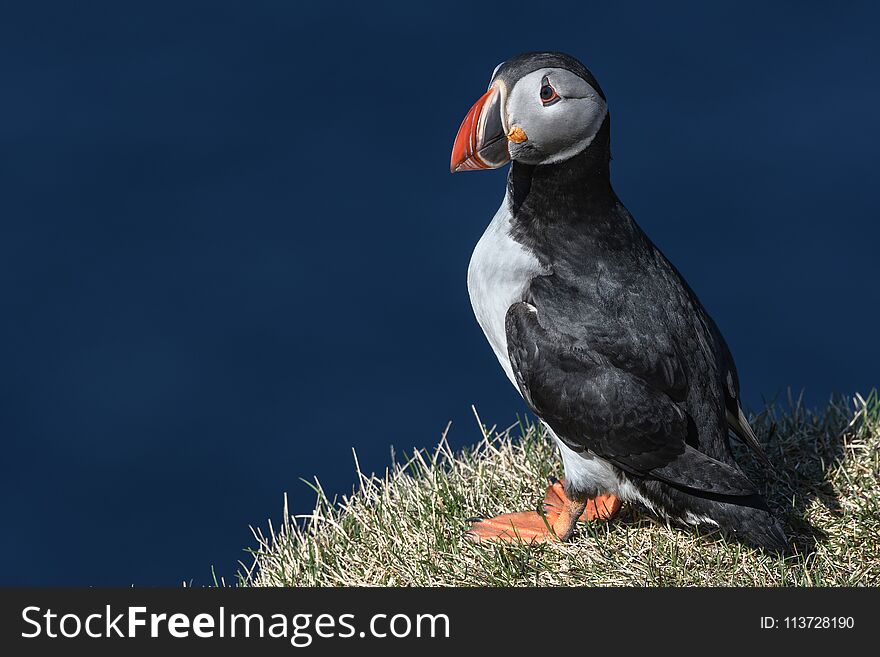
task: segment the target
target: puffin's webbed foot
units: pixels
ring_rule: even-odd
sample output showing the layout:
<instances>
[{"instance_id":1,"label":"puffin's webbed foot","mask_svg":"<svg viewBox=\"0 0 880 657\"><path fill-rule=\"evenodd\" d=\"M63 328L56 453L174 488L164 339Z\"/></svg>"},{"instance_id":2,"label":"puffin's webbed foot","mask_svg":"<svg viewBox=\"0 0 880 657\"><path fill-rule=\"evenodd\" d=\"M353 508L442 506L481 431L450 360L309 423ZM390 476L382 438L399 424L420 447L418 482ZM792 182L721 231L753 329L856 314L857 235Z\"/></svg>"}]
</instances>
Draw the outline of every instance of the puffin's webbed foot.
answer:
<instances>
[{"instance_id":1,"label":"puffin's webbed foot","mask_svg":"<svg viewBox=\"0 0 880 657\"><path fill-rule=\"evenodd\" d=\"M605 521L615 518L621 507L621 502L618 497L612 494L599 494L594 497L588 498L585 509L578 519L583 522L600 520ZM564 480L554 480L546 490L544 501L544 508L559 510L571 503L564 490Z\"/></svg>"},{"instance_id":2,"label":"puffin's webbed foot","mask_svg":"<svg viewBox=\"0 0 880 657\"><path fill-rule=\"evenodd\" d=\"M503 514L489 519L475 519L466 534L467 538L475 542L512 542L535 543L553 540L565 541L571 536L578 520L606 520L612 518L619 511L621 502L615 495L600 495L585 501L572 500L566 496L563 481L554 481L546 490L543 506L545 515L532 511Z\"/></svg>"},{"instance_id":3,"label":"puffin's webbed foot","mask_svg":"<svg viewBox=\"0 0 880 657\"><path fill-rule=\"evenodd\" d=\"M474 542L505 542L514 543L521 542L530 544L556 539L549 516L544 516L534 511L509 513L486 519L474 519L465 537Z\"/></svg>"}]
</instances>

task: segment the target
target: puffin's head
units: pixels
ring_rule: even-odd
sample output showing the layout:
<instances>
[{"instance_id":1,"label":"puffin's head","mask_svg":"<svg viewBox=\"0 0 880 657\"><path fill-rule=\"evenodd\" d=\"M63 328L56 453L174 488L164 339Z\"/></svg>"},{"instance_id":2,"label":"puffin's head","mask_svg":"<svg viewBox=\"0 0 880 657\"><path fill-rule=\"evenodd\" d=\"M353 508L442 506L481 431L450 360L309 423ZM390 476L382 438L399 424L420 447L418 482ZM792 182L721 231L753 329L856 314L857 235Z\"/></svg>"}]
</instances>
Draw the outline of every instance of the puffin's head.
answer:
<instances>
[{"instance_id":1,"label":"puffin's head","mask_svg":"<svg viewBox=\"0 0 880 657\"><path fill-rule=\"evenodd\" d=\"M451 172L502 167L510 160L535 165L556 163L570 158L586 149L599 131L607 114L605 97L594 77L577 59L561 53L527 53L502 63L495 69L487 91L473 106L464 119L456 137L451 158Z\"/></svg>"}]
</instances>

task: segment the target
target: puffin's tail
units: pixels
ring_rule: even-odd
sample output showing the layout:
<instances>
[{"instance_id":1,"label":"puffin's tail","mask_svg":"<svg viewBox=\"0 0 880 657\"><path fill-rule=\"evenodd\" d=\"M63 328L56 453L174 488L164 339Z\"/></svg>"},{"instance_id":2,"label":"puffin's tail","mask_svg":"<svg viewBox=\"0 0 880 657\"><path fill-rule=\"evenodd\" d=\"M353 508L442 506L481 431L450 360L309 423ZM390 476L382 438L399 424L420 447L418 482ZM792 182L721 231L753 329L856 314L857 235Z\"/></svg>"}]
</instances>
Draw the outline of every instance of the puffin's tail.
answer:
<instances>
[{"instance_id":1,"label":"puffin's tail","mask_svg":"<svg viewBox=\"0 0 880 657\"><path fill-rule=\"evenodd\" d=\"M772 552L787 554L791 552L791 546L785 533L779 521L771 514L762 498L743 500L744 504L733 504L725 502L716 502L717 508L711 516L717 521L722 532L728 537L748 545ZM756 502L757 506L750 506Z\"/></svg>"},{"instance_id":2,"label":"puffin's tail","mask_svg":"<svg viewBox=\"0 0 880 657\"><path fill-rule=\"evenodd\" d=\"M791 552L791 546L780 523L770 511L764 498L758 494L741 496L712 494L678 487L667 482L656 480L642 480L640 488L646 498L653 501L655 508L663 509L671 520L682 519L683 524L703 527L709 530L719 530L728 538L766 551L787 554Z\"/></svg>"}]
</instances>

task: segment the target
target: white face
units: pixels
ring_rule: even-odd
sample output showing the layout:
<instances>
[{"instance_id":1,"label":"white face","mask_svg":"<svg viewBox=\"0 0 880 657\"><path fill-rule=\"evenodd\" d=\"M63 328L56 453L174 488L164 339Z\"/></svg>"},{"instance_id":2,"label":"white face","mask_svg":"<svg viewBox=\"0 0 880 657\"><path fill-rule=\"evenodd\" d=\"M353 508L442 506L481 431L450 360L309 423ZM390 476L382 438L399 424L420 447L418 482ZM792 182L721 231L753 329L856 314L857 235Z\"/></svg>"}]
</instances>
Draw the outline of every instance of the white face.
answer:
<instances>
[{"instance_id":1,"label":"white face","mask_svg":"<svg viewBox=\"0 0 880 657\"><path fill-rule=\"evenodd\" d=\"M507 135L517 127L524 132L525 140L520 143L511 140L508 144L511 159L533 165L555 163L568 159L581 152L590 144L599 130L607 113L606 103L595 89L582 78L567 70L558 68L542 68L520 78L510 90L502 89L502 95L507 95L502 119Z\"/></svg>"}]
</instances>

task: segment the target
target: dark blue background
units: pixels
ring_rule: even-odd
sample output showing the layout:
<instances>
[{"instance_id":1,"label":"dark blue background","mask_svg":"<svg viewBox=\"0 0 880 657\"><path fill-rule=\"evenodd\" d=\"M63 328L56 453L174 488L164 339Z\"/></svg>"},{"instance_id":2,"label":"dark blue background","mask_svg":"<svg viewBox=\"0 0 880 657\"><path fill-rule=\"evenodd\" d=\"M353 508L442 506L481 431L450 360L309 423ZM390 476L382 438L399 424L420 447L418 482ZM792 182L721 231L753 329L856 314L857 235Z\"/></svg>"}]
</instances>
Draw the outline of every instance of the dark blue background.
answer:
<instances>
[{"instance_id":1,"label":"dark blue background","mask_svg":"<svg viewBox=\"0 0 880 657\"><path fill-rule=\"evenodd\" d=\"M25 3L0 17L0 258L2 405L0 584L169 584L209 582L211 565L229 579L252 540L247 526L279 518L284 490L295 513L309 511L313 495L298 479L317 475L329 491L347 492L354 481L353 446L366 470L385 468L390 447L433 446L449 419L453 445L479 438L469 405L476 404L485 422L507 426L523 408L472 317L464 281L470 251L501 200L505 171L449 176L449 151L459 122L500 60L525 50L568 50L590 66L608 95L613 121L613 181L628 208L686 276L721 326L738 361L745 398L753 408L790 386L818 405L834 391L861 392L877 384L878 247L878 10L819 3L613 3L514 2L328 6L280 2Z\"/></svg>"}]
</instances>

